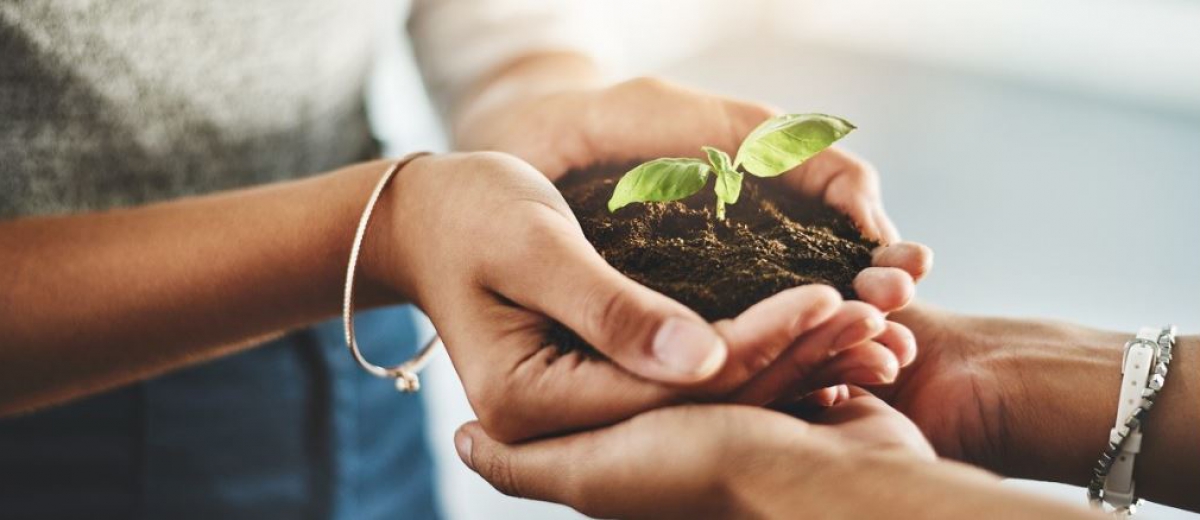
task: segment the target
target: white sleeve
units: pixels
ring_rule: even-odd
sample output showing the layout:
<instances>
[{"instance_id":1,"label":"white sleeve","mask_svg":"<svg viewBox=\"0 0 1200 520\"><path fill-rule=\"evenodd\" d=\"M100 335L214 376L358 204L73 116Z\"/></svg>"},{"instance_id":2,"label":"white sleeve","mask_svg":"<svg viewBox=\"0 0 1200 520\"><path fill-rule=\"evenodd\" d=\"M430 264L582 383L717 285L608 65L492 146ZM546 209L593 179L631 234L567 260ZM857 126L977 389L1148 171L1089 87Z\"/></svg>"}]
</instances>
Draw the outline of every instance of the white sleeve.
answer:
<instances>
[{"instance_id":1,"label":"white sleeve","mask_svg":"<svg viewBox=\"0 0 1200 520\"><path fill-rule=\"evenodd\" d=\"M583 0L415 0L408 24L414 50L429 92L443 109L466 89L496 69L524 55L546 51L569 51L585 54L601 62L611 60L612 50L606 50L600 14L595 11L602 2Z\"/></svg>"}]
</instances>

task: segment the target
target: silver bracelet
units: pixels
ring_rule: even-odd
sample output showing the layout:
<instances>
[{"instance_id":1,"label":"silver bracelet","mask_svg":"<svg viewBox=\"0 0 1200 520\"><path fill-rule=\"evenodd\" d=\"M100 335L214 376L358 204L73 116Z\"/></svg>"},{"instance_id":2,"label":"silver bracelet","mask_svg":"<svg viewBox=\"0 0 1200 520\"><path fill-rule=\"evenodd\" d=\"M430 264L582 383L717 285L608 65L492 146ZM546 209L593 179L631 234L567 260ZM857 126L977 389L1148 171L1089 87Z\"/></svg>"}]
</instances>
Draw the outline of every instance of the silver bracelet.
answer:
<instances>
[{"instance_id":1,"label":"silver bracelet","mask_svg":"<svg viewBox=\"0 0 1200 520\"><path fill-rule=\"evenodd\" d=\"M355 339L353 319L353 294L356 268L363 240L372 214L382 192L396 173L413 160L431 153L429 152L416 152L403 157L386 170L371 193L359 222L352 245L347 270L343 303L343 322L347 346L357 363L369 373L377 377L395 380L395 386L399 391L410 393L418 391L420 387L418 373L427 363L441 342L440 337L436 334L409 360L399 365L391 367L381 367L370 362L363 356Z\"/></svg>"},{"instance_id":2,"label":"silver bracelet","mask_svg":"<svg viewBox=\"0 0 1200 520\"><path fill-rule=\"evenodd\" d=\"M1140 501L1136 496L1132 475L1134 460L1141 447L1141 429L1164 384L1172 358L1176 337L1176 328L1171 324L1160 329L1143 328L1134 339L1125 344L1122 366L1123 378L1118 409L1117 424L1111 432L1108 446L1098 461L1088 487L1089 502L1095 507L1101 508L1107 502L1116 516L1127 517L1134 515Z\"/></svg>"}]
</instances>

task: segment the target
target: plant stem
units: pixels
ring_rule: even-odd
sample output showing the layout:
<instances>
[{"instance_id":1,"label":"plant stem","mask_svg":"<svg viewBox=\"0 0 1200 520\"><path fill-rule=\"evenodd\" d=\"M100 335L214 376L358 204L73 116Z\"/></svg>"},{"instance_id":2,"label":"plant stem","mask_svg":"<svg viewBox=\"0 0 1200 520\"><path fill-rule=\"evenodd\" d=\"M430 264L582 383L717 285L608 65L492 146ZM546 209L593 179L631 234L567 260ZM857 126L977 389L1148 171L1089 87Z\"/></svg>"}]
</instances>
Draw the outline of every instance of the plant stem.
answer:
<instances>
[{"instance_id":1,"label":"plant stem","mask_svg":"<svg viewBox=\"0 0 1200 520\"><path fill-rule=\"evenodd\" d=\"M717 198L716 203L716 216L717 220L721 221L725 221L725 203L719 198Z\"/></svg>"}]
</instances>

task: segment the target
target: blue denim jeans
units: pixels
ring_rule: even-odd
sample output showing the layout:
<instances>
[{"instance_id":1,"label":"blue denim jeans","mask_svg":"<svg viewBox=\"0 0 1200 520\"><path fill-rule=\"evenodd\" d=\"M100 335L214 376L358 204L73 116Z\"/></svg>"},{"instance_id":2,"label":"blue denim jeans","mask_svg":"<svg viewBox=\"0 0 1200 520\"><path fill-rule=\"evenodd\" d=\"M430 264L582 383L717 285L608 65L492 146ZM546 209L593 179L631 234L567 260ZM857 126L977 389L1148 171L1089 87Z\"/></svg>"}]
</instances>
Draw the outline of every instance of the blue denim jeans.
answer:
<instances>
[{"instance_id":1,"label":"blue denim jeans","mask_svg":"<svg viewBox=\"0 0 1200 520\"><path fill-rule=\"evenodd\" d=\"M437 519L432 462L425 438L424 409L418 396L399 394L389 382L371 377L357 368L344 345L340 322L331 322L296 332L251 350L76 402L0 422L0 518L67 519L79 518L250 519L275 518L338 519ZM365 355L380 364L400 361L413 352L419 341L414 309L402 307L363 313L355 320Z\"/></svg>"}]
</instances>

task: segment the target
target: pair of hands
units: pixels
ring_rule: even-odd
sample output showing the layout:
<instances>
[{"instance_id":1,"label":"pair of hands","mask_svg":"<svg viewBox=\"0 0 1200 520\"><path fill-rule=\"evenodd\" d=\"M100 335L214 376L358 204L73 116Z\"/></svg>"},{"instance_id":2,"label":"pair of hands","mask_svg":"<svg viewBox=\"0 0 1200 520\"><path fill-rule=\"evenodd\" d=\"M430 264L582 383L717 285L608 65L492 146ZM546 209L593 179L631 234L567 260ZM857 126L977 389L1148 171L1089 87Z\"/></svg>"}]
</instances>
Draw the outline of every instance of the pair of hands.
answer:
<instances>
[{"instance_id":1,"label":"pair of hands","mask_svg":"<svg viewBox=\"0 0 1200 520\"><path fill-rule=\"evenodd\" d=\"M922 245L902 242L882 208L876 174L868 165L837 149L826 150L783 178L798 195L817 197L850 216L868 236L885 242L853 284L862 302L846 302L829 286L801 286L766 299L734 319L708 324L689 309L624 277L594 252L552 181L571 170L599 164L621 164L656 156L698 156L702 144L734 150L748 132L775 112L766 107L688 90L655 80L637 80L602 89L557 92L506 105L478 119L460 140L464 148L502 150L523 158L492 152L425 157L412 162L395 180L377 211L391 216L376 220L363 259L364 276L409 298L428 314L444 341L480 422L465 426L456 439L466 462L506 492L567 503L596 516L631 516L661 497L653 490L635 493L646 477L667 483L682 506L700 505L693 495L730 477L721 467L724 457L769 456L772 449L803 441L804 454L885 447L928 459L933 453L912 424L876 399L842 385L888 384L917 354L912 332L885 316L910 302L916 282L930 269L931 253ZM826 404L843 401L817 418L825 426L809 425L779 412L737 405L663 407L686 402L720 401L757 405L793 403L803 397ZM597 359L578 353L561 354L543 338L551 319L565 324L609 358ZM614 502L593 501L582 491L610 478L621 468L628 497ZM501 444L591 428L599 430L515 447ZM660 465L672 453L695 464ZM587 457L596 451L623 455L601 460ZM578 468L570 480L557 479L567 468ZM701 449L718 457L689 457ZM422 244L416 250L391 244ZM654 508L654 516L675 510Z\"/></svg>"},{"instance_id":2,"label":"pair of hands","mask_svg":"<svg viewBox=\"0 0 1200 520\"><path fill-rule=\"evenodd\" d=\"M863 454L920 462L939 454L1003 471L1005 443L995 421L1020 374L999 369L1003 348L975 340L982 328L1002 343L1007 331L1026 329L1028 323L1000 324L957 317L918 306L884 318L909 304L916 282L930 269L931 252L922 245L901 242L881 205L877 176L866 164L836 149L826 150L784 177L785 184L801 195L820 198L850 216L869 235L885 243L854 285L863 302L845 302L828 287L800 287L769 298L734 319L708 325L686 308L631 281L610 268L585 240L568 207L550 181L573 169L602 164L622 164L655 156L697 156L701 144L733 149L758 122L774 114L769 108L683 89L655 80L638 80L603 89L562 91L500 106L459 136L461 147L509 151L530 163L502 154L472 154L422 159L401 175L388 200L393 215L374 244L419 243L422 250L376 252L374 279L415 300L430 316L441 333L481 422L462 427L455 439L463 460L504 492L566 503L592 515L629 517L772 516L758 507L789 506L788 496L806 506L845 492L797 483L795 477L856 479L874 473L878 462ZM563 322L604 353L611 361L560 354L542 338L550 319ZM721 405L663 407L689 401L718 401L785 407L807 394L807 402L833 406L803 419L757 407ZM584 429L591 431L516 445L506 443ZM854 386L893 382L871 396ZM914 360L917 338L927 355L900 374ZM454 185L454 199L437 196Z\"/></svg>"},{"instance_id":3,"label":"pair of hands","mask_svg":"<svg viewBox=\"0 0 1200 520\"><path fill-rule=\"evenodd\" d=\"M877 384L891 381L915 357L915 344L907 328L885 320L884 313L902 307L913 296L914 282L929 268L930 254L923 246L899 242L881 207L875 173L863 163L838 150L829 150L784 177L799 194L818 196L852 216L868 234L892 243L875 253L875 266L861 273L854 285L864 302L845 302L830 288L813 286L788 290L757 305L735 319L710 324L679 303L636 284L606 264L586 240L564 200L549 179L576 168L661 155L697 155L703 143L731 149L771 111L765 107L681 89L656 80L637 80L602 89L559 92L508 105L480 120L465 147L509 150L543 169L504 154L480 153L422 158L409 164L379 206L391 216L375 223L364 258L364 275L413 300L429 315L443 339L482 425L495 439L510 441L610 424L648 410L683 401L721 399L757 404L791 400L810 391L842 383ZM542 338L551 318L571 328L613 361L592 359L577 353L561 355ZM421 244L420 248L390 247L396 243Z\"/></svg>"}]
</instances>

